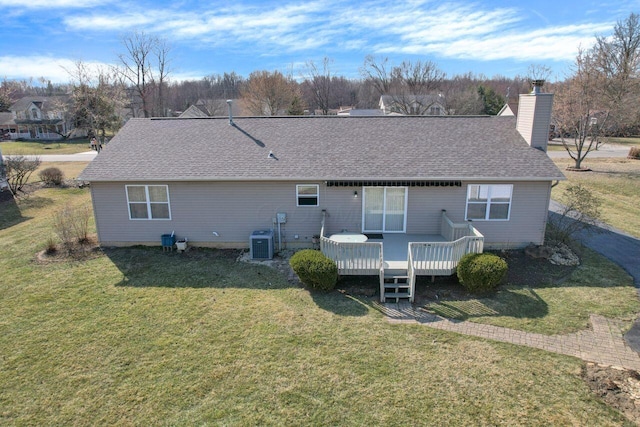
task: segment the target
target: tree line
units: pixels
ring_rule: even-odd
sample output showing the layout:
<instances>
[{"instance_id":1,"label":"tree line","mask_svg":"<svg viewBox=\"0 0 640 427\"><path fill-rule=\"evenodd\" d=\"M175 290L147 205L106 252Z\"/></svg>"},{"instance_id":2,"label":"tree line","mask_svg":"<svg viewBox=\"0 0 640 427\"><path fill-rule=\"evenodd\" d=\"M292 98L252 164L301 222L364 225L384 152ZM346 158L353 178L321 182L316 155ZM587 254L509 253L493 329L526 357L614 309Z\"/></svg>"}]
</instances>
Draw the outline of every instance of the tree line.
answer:
<instances>
[{"instance_id":1,"label":"tree line","mask_svg":"<svg viewBox=\"0 0 640 427\"><path fill-rule=\"evenodd\" d=\"M386 58L366 57L356 79L333 74L333 59L325 58L319 63L308 61L299 71L286 74L279 71L258 70L244 77L232 71L206 76L198 80L172 81L171 47L166 40L143 33L134 33L123 37L117 66L96 70L79 61L73 70L67 70L71 78L68 84L53 84L42 79L38 81L3 81L0 85L0 111L6 111L13 101L27 95L68 95L71 99L63 107L76 126L87 128L97 135L116 132L128 117L158 117L175 115L200 101L211 115L226 115L226 99L241 99L249 115L277 115L328 114L344 106L360 109L377 109L381 95L390 96L399 114L425 114L435 102L444 109L443 114L458 115L496 114L508 102L517 100L518 95L531 91L531 80L547 79L552 71L543 65L531 65L526 76L506 77L500 76L488 77L471 73L448 76L431 60L404 61L394 65ZM618 21L611 36L596 35L593 47L579 50L570 74L565 80L546 84L546 90L555 93L553 129L579 166L586 153L598 147L604 135L636 134L640 128L640 24L637 14L631 13L626 19Z\"/></svg>"}]
</instances>

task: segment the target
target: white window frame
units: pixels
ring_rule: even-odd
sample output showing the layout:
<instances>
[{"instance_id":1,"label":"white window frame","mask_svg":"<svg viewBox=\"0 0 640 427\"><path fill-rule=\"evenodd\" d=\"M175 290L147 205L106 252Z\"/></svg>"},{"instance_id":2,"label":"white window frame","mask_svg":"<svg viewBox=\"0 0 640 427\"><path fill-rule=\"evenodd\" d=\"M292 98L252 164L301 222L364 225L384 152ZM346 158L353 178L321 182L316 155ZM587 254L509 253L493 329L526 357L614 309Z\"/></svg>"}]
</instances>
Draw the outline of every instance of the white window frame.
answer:
<instances>
[{"instance_id":1,"label":"white window frame","mask_svg":"<svg viewBox=\"0 0 640 427\"><path fill-rule=\"evenodd\" d=\"M320 199L319 184L296 184L296 207L318 207L320 204ZM309 194L300 194L300 187L315 187L316 191L315 195ZM309 199L316 198L316 204L300 204L300 198L305 199Z\"/></svg>"},{"instance_id":2,"label":"white window frame","mask_svg":"<svg viewBox=\"0 0 640 427\"><path fill-rule=\"evenodd\" d=\"M513 184L468 184L467 189L467 195L465 209L465 220L476 221L510 221L511 207L513 199ZM510 193L509 202L502 202L492 201L492 194L494 187L499 186L509 187ZM469 204L486 204L485 214L485 218L468 218ZM487 198L486 202L476 202L470 201L471 192L473 187L487 187ZM508 205L507 218L490 218L491 206L494 205Z\"/></svg>"},{"instance_id":3,"label":"white window frame","mask_svg":"<svg viewBox=\"0 0 640 427\"><path fill-rule=\"evenodd\" d=\"M164 221L172 219L171 210L171 205L170 201L168 185L154 184L147 185L143 184L133 184L131 185L125 185L126 194L127 200L127 207L129 218L130 220L137 221L139 220L144 221L154 220L155 221ZM149 187L164 187L166 192L167 200L166 202L151 202L149 194ZM145 202L131 202L129 199L129 187L144 187L145 191ZM168 208L169 218L152 218L151 204L166 204ZM131 203L141 204L146 202L147 214L147 218L132 218L131 213Z\"/></svg>"},{"instance_id":4,"label":"white window frame","mask_svg":"<svg viewBox=\"0 0 640 427\"><path fill-rule=\"evenodd\" d=\"M387 233L392 234L394 233L399 234L406 233L408 212L407 213L408 203L408 187L399 187L384 187L383 202L383 213L382 211L383 218L382 229L378 230L374 229L369 230L365 228L366 218L366 196L367 188L379 188L377 187L362 187L362 203L361 207L362 215L362 233ZM394 189L404 189L404 213L403 226L402 230L398 230L388 231L386 228L387 206L387 190L391 188Z\"/></svg>"}]
</instances>

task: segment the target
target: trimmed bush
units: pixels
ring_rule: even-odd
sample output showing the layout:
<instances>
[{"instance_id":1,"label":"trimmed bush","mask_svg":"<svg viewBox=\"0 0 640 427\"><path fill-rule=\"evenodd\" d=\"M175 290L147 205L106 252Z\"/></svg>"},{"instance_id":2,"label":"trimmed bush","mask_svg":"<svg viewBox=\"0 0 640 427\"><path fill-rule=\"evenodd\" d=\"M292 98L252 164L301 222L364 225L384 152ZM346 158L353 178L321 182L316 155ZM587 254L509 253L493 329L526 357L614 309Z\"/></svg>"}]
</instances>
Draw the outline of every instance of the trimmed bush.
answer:
<instances>
[{"instance_id":1,"label":"trimmed bush","mask_svg":"<svg viewBox=\"0 0 640 427\"><path fill-rule=\"evenodd\" d=\"M468 254L462 257L457 268L457 275L460 282L467 291L474 293L480 293L489 291L496 288L506 275L508 268L506 261L496 255L485 253L480 254Z\"/></svg>"},{"instance_id":2,"label":"trimmed bush","mask_svg":"<svg viewBox=\"0 0 640 427\"><path fill-rule=\"evenodd\" d=\"M335 286L338 276L338 272L336 264L319 251L310 249L307 249L296 252L290 259L290 265L294 271L305 285L313 289L325 291L332 290Z\"/></svg>"},{"instance_id":3,"label":"trimmed bush","mask_svg":"<svg viewBox=\"0 0 640 427\"><path fill-rule=\"evenodd\" d=\"M50 185L61 185L64 180L64 174L59 168L55 167L49 167L39 172L39 177L45 184Z\"/></svg>"},{"instance_id":4,"label":"trimmed bush","mask_svg":"<svg viewBox=\"0 0 640 427\"><path fill-rule=\"evenodd\" d=\"M638 147L631 147L630 149L627 157L630 159L636 159L640 160L640 148Z\"/></svg>"}]
</instances>

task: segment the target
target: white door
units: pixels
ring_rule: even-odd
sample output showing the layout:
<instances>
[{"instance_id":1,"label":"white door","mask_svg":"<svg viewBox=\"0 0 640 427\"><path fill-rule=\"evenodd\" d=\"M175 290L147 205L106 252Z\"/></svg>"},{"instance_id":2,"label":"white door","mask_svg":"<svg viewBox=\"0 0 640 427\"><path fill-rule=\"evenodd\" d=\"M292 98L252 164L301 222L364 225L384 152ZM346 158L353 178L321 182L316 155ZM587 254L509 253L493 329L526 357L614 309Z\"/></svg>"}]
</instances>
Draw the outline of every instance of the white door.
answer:
<instances>
[{"instance_id":1,"label":"white door","mask_svg":"<svg viewBox=\"0 0 640 427\"><path fill-rule=\"evenodd\" d=\"M363 193L363 232L373 232L404 233L406 229L407 187L365 187Z\"/></svg>"}]
</instances>

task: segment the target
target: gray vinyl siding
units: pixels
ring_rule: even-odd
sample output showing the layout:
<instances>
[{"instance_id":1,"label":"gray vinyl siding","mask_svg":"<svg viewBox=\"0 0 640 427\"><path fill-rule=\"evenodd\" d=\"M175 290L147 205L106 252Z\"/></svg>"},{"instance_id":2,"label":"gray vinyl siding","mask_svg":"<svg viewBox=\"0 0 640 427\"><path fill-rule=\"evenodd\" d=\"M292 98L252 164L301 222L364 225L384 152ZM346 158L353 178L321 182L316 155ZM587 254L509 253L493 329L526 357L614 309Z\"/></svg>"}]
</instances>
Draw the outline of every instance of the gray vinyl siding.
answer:
<instances>
[{"instance_id":1,"label":"gray vinyl siding","mask_svg":"<svg viewBox=\"0 0 640 427\"><path fill-rule=\"evenodd\" d=\"M172 220L129 220L125 185L140 185L151 184L146 182L134 182L92 183L92 194L98 237L104 246L144 244L160 245L161 235L174 231L179 238L187 238L193 245L228 247L248 247L250 234L253 230L271 228L278 229L272 222L278 212L287 213L287 222L280 228L285 247L311 246L312 235L319 234L323 208L327 212L326 231L327 235L345 230L362 231L362 187L328 187L322 182L153 182L168 185ZM532 183L514 183L510 221L474 221L473 225L485 235L487 247L524 246L530 242L541 243L543 238L551 183ZM408 192L407 215L407 234L438 234L442 209L455 222L464 222L468 182L460 187L409 187ZM296 206L296 184L319 184L319 206ZM358 198L354 197L354 191L358 191Z\"/></svg>"},{"instance_id":2,"label":"gray vinyl siding","mask_svg":"<svg viewBox=\"0 0 640 427\"><path fill-rule=\"evenodd\" d=\"M501 248L524 247L530 243L543 244L548 213L548 209L551 186L551 182L517 182L513 186L510 217L509 221L486 221L474 220L471 224L485 236L485 246L489 248ZM449 215L454 222L464 222L465 213L464 206L461 212ZM466 206L466 189L468 184L484 184L488 182L474 182L465 183L464 197Z\"/></svg>"}]
</instances>

